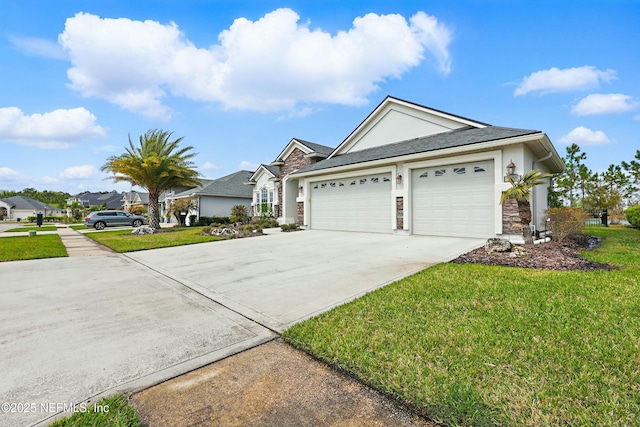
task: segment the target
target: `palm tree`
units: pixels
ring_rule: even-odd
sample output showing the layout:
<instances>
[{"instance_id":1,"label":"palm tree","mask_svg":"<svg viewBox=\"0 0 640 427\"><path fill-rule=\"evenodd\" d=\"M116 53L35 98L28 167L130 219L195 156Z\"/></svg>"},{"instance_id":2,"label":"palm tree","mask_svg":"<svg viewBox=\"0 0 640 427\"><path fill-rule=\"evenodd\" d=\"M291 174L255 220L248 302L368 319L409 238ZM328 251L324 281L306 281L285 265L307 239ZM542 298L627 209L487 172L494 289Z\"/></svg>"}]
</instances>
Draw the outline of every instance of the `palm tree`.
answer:
<instances>
[{"instance_id":1,"label":"palm tree","mask_svg":"<svg viewBox=\"0 0 640 427\"><path fill-rule=\"evenodd\" d=\"M551 174L543 173L535 169L533 169L521 177L514 179L511 175L507 174L506 176L511 186L508 190L502 193L500 204L502 204L508 199L515 199L518 206L518 211L522 227L523 237L526 245L533 244L533 240L530 225L532 217L530 202L533 188L538 185L546 183L542 180L551 177Z\"/></svg>"},{"instance_id":2,"label":"palm tree","mask_svg":"<svg viewBox=\"0 0 640 427\"><path fill-rule=\"evenodd\" d=\"M149 202L150 226L157 230L160 226L159 215L159 198L162 192L176 186L195 186L200 185L199 174L193 167L193 163L189 160L196 155L191 146L178 148L183 137L170 141L172 132L155 129L147 132L139 137L139 146L135 147L129 135L129 147L123 155L109 157L106 164L102 166L101 170L115 174L110 178L117 182L127 182L145 188L149 194Z\"/></svg>"}]
</instances>

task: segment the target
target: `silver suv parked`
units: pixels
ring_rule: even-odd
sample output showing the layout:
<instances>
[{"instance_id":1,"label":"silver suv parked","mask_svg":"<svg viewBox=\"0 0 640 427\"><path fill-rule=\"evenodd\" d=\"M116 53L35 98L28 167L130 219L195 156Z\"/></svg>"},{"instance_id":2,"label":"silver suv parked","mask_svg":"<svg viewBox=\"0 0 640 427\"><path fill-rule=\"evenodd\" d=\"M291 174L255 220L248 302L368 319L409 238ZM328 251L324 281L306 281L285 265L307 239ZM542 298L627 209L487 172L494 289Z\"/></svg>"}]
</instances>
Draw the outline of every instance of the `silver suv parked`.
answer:
<instances>
[{"instance_id":1,"label":"silver suv parked","mask_svg":"<svg viewBox=\"0 0 640 427\"><path fill-rule=\"evenodd\" d=\"M85 218L85 226L94 228L97 230L102 230L108 226L129 226L138 227L146 223L146 218L142 216L130 214L123 211L111 210L107 210L101 211L92 212L89 216Z\"/></svg>"}]
</instances>

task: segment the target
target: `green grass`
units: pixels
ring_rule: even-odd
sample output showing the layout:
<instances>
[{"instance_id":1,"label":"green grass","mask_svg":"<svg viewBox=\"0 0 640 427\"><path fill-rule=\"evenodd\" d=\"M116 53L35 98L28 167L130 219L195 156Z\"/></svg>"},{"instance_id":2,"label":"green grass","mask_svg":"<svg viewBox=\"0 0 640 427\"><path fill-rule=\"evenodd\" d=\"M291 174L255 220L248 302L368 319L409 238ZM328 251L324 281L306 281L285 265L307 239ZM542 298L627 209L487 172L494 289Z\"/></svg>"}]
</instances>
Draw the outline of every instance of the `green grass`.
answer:
<instances>
[{"instance_id":1,"label":"green grass","mask_svg":"<svg viewBox=\"0 0 640 427\"><path fill-rule=\"evenodd\" d=\"M406 402L433 420L451 425L495 426L551 426L564 425L597 426L640 425L640 230L619 227L595 228L586 231L604 237L602 248L584 255L590 260L619 265L619 271L561 272L477 265L440 264L288 329L283 336L289 342L350 373L376 388Z\"/></svg>"},{"instance_id":2,"label":"green grass","mask_svg":"<svg viewBox=\"0 0 640 427\"><path fill-rule=\"evenodd\" d=\"M26 232L34 230L39 231L56 231L58 227L54 226L44 226L40 227L36 226L29 226L25 227L19 227L7 230L4 231L7 232Z\"/></svg>"},{"instance_id":3,"label":"green grass","mask_svg":"<svg viewBox=\"0 0 640 427\"><path fill-rule=\"evenodd\" d=\"M34 237L20 236L0 238L0 262L5 261L25 260L32 259L60 257L64 257L68 256L67 252L60 238L56 233L51 235L39 235Z\"/></svg>"},{"instance_id":4,"label":"green grass","mask_svg":"<svg viewBox=\"0 0 640 427\"><path fill-rule=\"evenodd\" d=\"M88 227L87 227L83 224L75 224L77 225L73 225L67 226L70 228L74 230L86 230L90 228Z\"/></svg>"},{"instance_id":5,"label":"green grass","mask_svg":"<svg viewBox=\"0 0 640 427\"><path fill-rule=\"evenodd\" d=\"M57 421L51 424L50 427L138 427L142 426L142 422L138 417L123 395L116 395L111 397L102 399L97 405L88 405L85 412L79 411L68 417Z\"/></svg>"},{"instance_id":6,"label":"green grass","mask_svg":"<svg viewBox=\"0 0 640 427\"><path fill-rule=\"evenodd\" d=\"M201 235L202 227L190 227L177 229L173 231L147 235L131 235L132 229L112 231L86 233L84 235L106 246L119 253L159 248L177 246L215 241L224 239L220 237Z\"/></svg>"}]
</instances>

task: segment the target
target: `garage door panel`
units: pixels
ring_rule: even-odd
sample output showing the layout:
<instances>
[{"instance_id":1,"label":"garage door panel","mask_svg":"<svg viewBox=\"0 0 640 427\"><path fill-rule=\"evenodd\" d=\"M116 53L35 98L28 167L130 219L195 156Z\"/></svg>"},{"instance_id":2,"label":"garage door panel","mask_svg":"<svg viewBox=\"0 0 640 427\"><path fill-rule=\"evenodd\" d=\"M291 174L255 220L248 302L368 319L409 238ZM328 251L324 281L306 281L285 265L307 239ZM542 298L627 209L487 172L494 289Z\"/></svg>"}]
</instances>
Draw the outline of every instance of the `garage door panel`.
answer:
<instances>
[{"instance_id":1,"label":"garage door panel","mask_svg":"<svg viewBox=\"0 0 640 427\"><path fill-rule=\"evenodd\" d=\"M478 162L434 167L414 170L412 174L412 232L416 234L469 237L489 237L494 235L493 225L495 204L494 200L493 161Z\"/></svg>"},{"instance_id":2,"label":"garage door panel","mask_svg":"<svg viewBox=\"0 0 640 427\"><path fill-rule=\"evenodd\" d=\"M338 180L321 181L311 185L311 228L318 229L349 231L391 232L391 186L390 173L373 175L359 176Z\"/></svg>"}]
</instances>

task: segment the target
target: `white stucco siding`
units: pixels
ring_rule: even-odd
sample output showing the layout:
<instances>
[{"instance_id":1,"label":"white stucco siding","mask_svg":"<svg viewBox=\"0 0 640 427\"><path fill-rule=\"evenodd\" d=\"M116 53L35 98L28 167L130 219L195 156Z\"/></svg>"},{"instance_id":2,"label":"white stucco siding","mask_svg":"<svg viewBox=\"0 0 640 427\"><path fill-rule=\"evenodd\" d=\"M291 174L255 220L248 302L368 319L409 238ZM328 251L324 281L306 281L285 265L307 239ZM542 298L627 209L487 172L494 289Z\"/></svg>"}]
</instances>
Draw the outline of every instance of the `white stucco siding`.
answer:
<instances>
[{"instance_id":1,"label":"white stucco siding","mask_svg":"<svg viewBox=\"0 0 640 427\"><path fill-rule=\"evenodd\" d=\"M341 149L341 153L360 151L365 149L425 136L451 131L466 126L463 123L425 112L413 109L400 105L395 105L381 112L379 117L369 123L352 136L352 140Z\"/></svg>"},{"instance_id":2,"label":"white stucco siding","mask_svg":"<svg viewBox=\"0 0 640 427\"><path fill-rule=\"evenodd\" d=\"M248 213L250 212L251 204L251 199L247 198L221 197L202 196L200 199L200 216L208 216L206 217L217 216L226 217L230 215L231 208L235 205L241 204L247 206Z\"/></svg>"}]
</instances>

